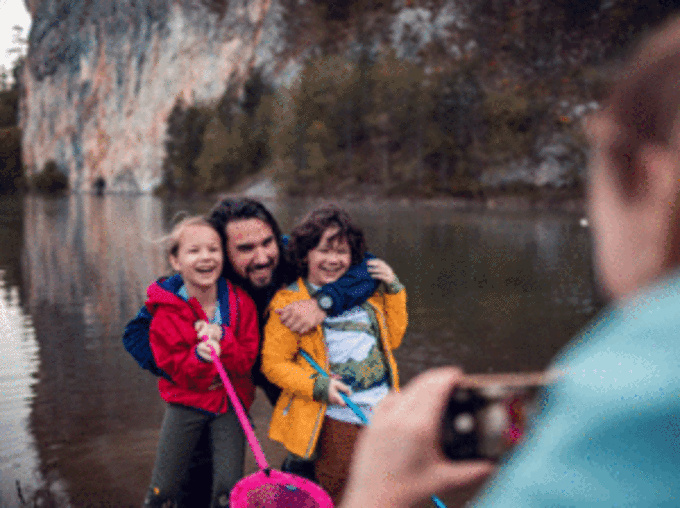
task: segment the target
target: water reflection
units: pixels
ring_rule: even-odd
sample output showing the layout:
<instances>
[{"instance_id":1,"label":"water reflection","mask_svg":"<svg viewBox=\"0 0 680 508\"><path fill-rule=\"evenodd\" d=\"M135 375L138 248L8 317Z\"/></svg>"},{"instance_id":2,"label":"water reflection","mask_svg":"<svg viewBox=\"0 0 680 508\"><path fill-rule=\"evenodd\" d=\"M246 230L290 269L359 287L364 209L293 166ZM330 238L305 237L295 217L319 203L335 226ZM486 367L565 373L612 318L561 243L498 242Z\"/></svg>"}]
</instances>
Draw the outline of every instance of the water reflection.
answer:
<instances>
[{"instance_id":1,"label":"water reflection","mask_svg":"<svg viewBox=\"0 0 680 508\"><path fill-rule=\"evenodd\" d=\"M149 196L136 198L113 196L102 198L80 196L67 199L47 200L31 197L25 200L24 288L29 311L40 318L35 324L40 347L41 369L32 418L42 463L47 475L57 470L67 483L73 506L133 506L139 504L141 484L147 481L155 451L155 439L162 411L153 378L140 370L122 348L120 338L123 325L143 303L143 290L152 279L168 270L159 245L153 242L164 233L161 202Z\"/></svg>"},{"instance_id":2,"label":"water reflection","mask_svg":"<svg viewBox=\"0 0 680 508\"><path fill-rule=\"evenodd\" d=\"M19 449L3 448L0 458L16 456L22 483L69 494L60 507L138 506L150 475L163 408L153 376L141 370L121 346L121 330L144 302L144 290L150 281L169 271L165 257L155 240L164 235L176 211L197 213L208 211L212 201L166 202L150 196L72 196L59 199L24 198L18 222L0 221L0 267L5 267L4 279L13 281L0 301L15 302L13 314L0 323L13 331L0 347L21 351L23 378L11 388L28 390L19 409L10 411ZM579 226L576 215L465 213L443 208L394 203L343 203L366 232L370 250L391 264L408 289L410 322L405 342L396 354L404 381L431 366L456 363L473 372L541 369L593 311L586 231ZM309 200L266 202L285 231L315 203ZM260 399L253 410L260 437L265 436L270 407ZM2 468L1 493L7 499L16 495L12 479ZM280 464L274 444L262 442L271 464ZM12 394L0 392L0 410L17 403ZM0 363L0 383L16 371ZM11 249L19 237L22 248ZM20 320L19 295L24 303ZM0 199L0 218L6 204Z\"/></svg>"},{"instance_id":3,"label":"water reflection","mask_svg":"<svg viewBox=\"0 0 680 508\"><path fill-rule=\"evenodd\" d=\"M46 484L40 470L40 460L34 436L30 431L30 424L31 405L34 398L34 387L40 364L35 331L31 317L25 314L21 306L18 287L6 285L6 270L0 269L0 354L0 430L0 506L9 508L22 506L26 502L64 497L60 484L57 480Z\"/></svg>"}]
</instances>

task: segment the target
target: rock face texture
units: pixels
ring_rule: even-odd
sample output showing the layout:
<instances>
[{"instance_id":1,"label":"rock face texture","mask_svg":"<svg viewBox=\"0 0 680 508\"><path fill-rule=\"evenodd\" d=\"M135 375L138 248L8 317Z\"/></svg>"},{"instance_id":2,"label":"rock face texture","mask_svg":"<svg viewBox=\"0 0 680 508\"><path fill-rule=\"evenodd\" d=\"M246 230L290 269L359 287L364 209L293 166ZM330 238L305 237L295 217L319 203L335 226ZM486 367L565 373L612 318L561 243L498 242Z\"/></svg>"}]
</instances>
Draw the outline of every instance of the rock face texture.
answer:
<instances>
[{"instance_id":1,"label":"rock face texture","mask_svg":"<svg viewBox=\"0 0 680 508\"><path fill-rule=\"evenodd\" d=\"M572 9L569 3L538 0L503 2L488 0L212 0L24 0L33 18L27 57L23 70L20 118L23 160L29 175L41 171L49 160L68 176L72 191L150 192L161 183L168 116L179 97L188 106L217 102L227 89L238 91L256 68L273 87L291 85L308 58L337 53L354 57L372 55L391 47L397 58L421 62L426 75L442 66L442 62L465 62L475 59L488 88L509 95L519 77L550 105L552 114L574 124L588 111L597 107L597 98L588 90L598 80L579 70L601 63L606 52L620 43L619 25L629 37L635 30L618 21L624 12L633 21L641 16L624 0L605 2L578 2L579 9ZM481 184L503 186L513 182L559 186L572 185L582 163L569 141L547 131L531 147L531 156L506 165L508 169L481 175ZM469 98L463 86L455 101L442 106L461 109ZM666 2L658 0L648 17L660 17ZM461 113L455 113L462 130L470 131ZM511 114L518 106L503 98ZM496 113L492 121L513 123ZM494 130L482 125L478 137Z\"/></svg>"},{"instance_id":2,"label":"rock face texture","mask_svg":"<svg viewBox=\"0 0 680 508\"><path fill-rule=\"evenodd\" d=\"M68 175L72 191L91 192L104 185L107 192L150 192L160 184L167 116L180 95L187 105L218 99L227 86L246 79L253 66L260 66L271 81L288 84L300 68L300 58L315 51L305 32L315 30L307 15L319 8L313 1L293 0L24 0L33 19L27 63L24 70L21 116L23 161L30 175L39 172L51 159ZM403 5L387 23L394 25L383 31L402 56L408 57L436 37L449 39L448 27L457 22L453 3L438 10L438 15ZM460 53L457 45L448 45L452 54Z\"/></svg>"},{"instance_id":3,"label":"rock face texture","mask_svg":"<svg viewBox=\"0 0 680 508\"><path fill-rule=\"evenodd\" d=\"M26 0L33 19L27 63L24 69L21 121L24 163L31 174L42 169L47 161L54 160L61 171L67 172L72 190L90 192L98 179L104 179L106 191L149 192L160 183L164 152L165 120L179 95L189 104L218 98L229 81L242 80L256 61L256 46L261 59L275 43L277 17L268 0ZM270 38L261 40L264 29Z\"/></svg>"}]
</instances>

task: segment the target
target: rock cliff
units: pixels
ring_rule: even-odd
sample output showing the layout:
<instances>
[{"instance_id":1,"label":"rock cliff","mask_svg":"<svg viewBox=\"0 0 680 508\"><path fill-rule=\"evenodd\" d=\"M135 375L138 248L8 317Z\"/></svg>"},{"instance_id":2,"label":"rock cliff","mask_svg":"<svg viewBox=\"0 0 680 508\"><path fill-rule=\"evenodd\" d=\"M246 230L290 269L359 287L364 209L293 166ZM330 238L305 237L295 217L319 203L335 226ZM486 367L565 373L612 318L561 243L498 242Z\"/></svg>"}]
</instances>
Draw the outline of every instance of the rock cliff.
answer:
<instances>
[{"instance_id":1,"label":"rock cliff","mask_svg":"<svg viewBox=\"0 0 680 508\"><path fill-rule=\"evenodd\" d=\"M325 2L318 0L25 0L33 19L27 63L24 69L21 120L24 163L30 175L42 169L47 161L54 160L61 171L67 172L72 190L90 192L102 178L109 192L149 192L159 185L164 148L166 120L179 95L189 105L218 99L227 86L246 79L250 69L258 65L270 82L289 84L302 67L303 58L320 52L319 40L333 51L351 51L357 30L364 30L369 45L391 44L402 58L413 57L424 46L437 41L451 57L458 57L465 51L457 31L463 25L455 1L431 2L430 9L414 6L407 0L388 3L371 1L366 8L368 16L360 21L349 20L335 33L324 33L324 22L346 19L356 1Z\"/></svg>"},{"instance_id":2,"label":"rock cliff","mask_svg":"<svg viewBox=\"0 0 680 508\"><path fill-rule=\"evenodd\" d=\"M97 179L103 178L108 191L148 192L158 185L164 149L165 121L177 97L182 95L187 103L212 100L222 94L226 81L242 80L256 60L275 50L279 6L272 7L269 0L106 0L27 0L33 20L27 63L24 70L21 118L24 163L30 173L40 170L48 160L54 160L60 169L68 173L72 190L89 192ZM269 39L261 39L265 30Z\"/></svg>"},{"instance_id":3,"label":"rock cliff","mask_svg":"<svg viewBox=\"0 0 680 508\"><path fill-rule=\"evenodd\" d=\"M530 82L550 110L551 116L575 124L584 113L598 106L592 95L592 79L582 70L601 63L608 50L622 46L641 29L665 15L671 9L664 0L629 2L623 0L579 1L512 0L508 2L443 0L30 0L25 0L33 19L23 80L20 120L22 129L23 159L29 175L41 170L50 159L68 176L72 190L88 192L103 184L108 192L149 192L161 184L167 118L179 96L189 106L218 100L227 88L238 91L256 67L271 85L291 85L307 58L324 54L369 55L385 47L394 48L397 58L421 60L426 74L447 62L473 58L483 67L478 74L487 80L485 88L503 91ZM530 156L507 165L507 171L482 176L482 183L499 186L515 180L535 185L569 185L581 164L569 142L548 131L538 137Z\"/></svg>"}]
</instances>

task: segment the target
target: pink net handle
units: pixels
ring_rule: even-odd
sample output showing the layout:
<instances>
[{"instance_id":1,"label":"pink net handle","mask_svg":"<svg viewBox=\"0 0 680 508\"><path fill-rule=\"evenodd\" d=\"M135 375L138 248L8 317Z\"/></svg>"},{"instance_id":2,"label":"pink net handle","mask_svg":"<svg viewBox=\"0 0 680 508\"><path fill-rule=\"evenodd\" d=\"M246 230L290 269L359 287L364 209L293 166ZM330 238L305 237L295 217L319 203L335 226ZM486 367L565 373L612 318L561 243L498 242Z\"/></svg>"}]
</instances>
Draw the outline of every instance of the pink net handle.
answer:
<instances>
[{"instance_id":1,"label":"pink net handle","mask_svg":"<svg viewBox=\"0 0 680 508\"><path fill-rule=\"evenodd\" d=\"M211 354L211 358L225 387L231 403L236 413L247 439L259 468L263 470L269 468L263 451L257 439L243 407L240 401L214 348L208 343ZM207 340L208 336L203 336L203 340Z\"/></svg>"}]
</instances>

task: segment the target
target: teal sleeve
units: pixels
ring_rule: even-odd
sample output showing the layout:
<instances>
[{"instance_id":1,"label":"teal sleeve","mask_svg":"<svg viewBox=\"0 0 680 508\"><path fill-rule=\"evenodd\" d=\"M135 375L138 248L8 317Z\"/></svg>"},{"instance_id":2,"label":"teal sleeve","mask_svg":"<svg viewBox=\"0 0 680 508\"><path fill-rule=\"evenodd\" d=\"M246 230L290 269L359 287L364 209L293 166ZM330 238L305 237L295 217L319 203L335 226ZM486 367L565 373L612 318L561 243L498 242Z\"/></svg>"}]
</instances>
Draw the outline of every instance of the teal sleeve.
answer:
<instances>
[{"instance_id":1,"label":"teal sleeve","mask_svg":"<svg viewBox=\"0 0 680 508\"><path fill-rule=\"evenodd\" d=\"M680 484L677 479L680 450L680 347L677 340L680 328L680 293L670 297L667 288L659 297L635 300L627 311L615 311L600 317L567 347L552 367L562 377L547 389L539 407L540 413L522 445L503 464L477 500L475 507L541 507L564 506L583 508L595 506L620 507L676 507L680 498Z\"/></svg>"},{"instance_id":2,"label":"teal sleeve","mask_svg":"<svg viewBox=\"0 0 680 508\"><path fill-rule=\"evenodd\" d=\"M402 290L403 289L405 289L405 287L400 281L396 275L395 274L395 278L391 283L386 285L386 292L389 294L396 294Z\"/></svg>"}]
</instances>

